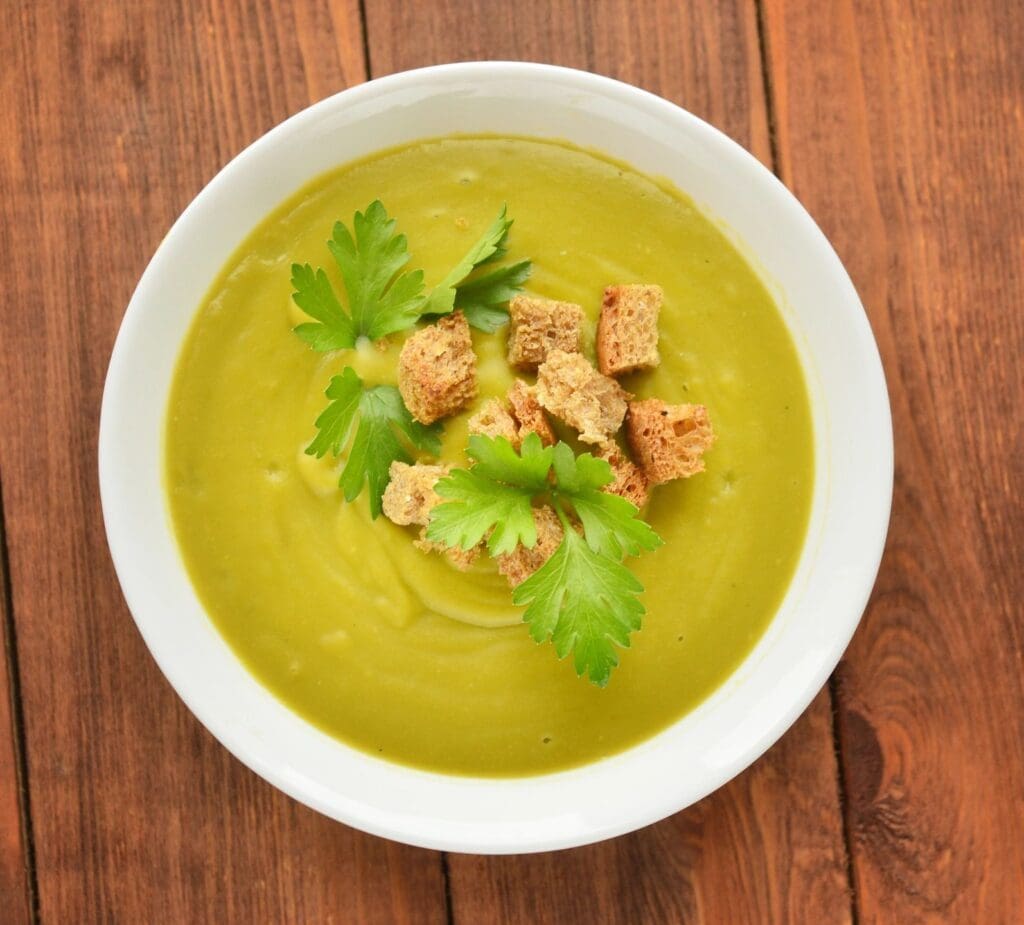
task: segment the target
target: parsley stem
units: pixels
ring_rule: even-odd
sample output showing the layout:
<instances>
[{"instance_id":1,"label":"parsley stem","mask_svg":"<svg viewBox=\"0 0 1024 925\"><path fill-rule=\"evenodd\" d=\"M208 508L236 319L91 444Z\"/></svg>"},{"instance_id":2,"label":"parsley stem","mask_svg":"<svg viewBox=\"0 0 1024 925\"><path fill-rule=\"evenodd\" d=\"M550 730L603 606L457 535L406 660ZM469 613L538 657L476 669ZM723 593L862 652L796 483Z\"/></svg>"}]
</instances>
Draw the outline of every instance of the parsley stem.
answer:
<instances>
[{"instance_id":1,"label":"parsley stem","mask_svg":"<svg viewBox=\"0 0 1024 925\"><path fill-rule=\"evenodd\" d=\"M553 491L550 495L552 506L559 518L565 531L572 529L569 519L563 508L562 502L557 492Z\"/></svg>"}]
</instances>

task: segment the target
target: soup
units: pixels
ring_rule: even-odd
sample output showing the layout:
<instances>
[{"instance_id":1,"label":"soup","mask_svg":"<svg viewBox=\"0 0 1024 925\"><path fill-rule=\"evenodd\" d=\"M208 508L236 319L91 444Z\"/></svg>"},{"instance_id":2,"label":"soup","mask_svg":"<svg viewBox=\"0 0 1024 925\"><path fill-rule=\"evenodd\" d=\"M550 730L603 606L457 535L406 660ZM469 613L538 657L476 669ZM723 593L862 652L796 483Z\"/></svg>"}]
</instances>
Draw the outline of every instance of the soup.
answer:
<instances>
[{"instance_id":1,"label":"soup","mask_svg":"<svg viewBox=\"0 0 1024 925\"><path fill-rule=\"evenodd\" d=\"M171 518L187 570L210 618L251 673L289 707L331 736L387 760L445 773L493 776L540 774L595 761L649 738L686 714L723 683L765 632L792 578L805 536L814 479L811 414L800 362L781 314L756 274L713 222L677 190L600 156L562 143L503 137L450 137L388 150L318 178L265 219L232 257L200 307L177 366L166 422L166 482ZM513 253L534 261L528 293L581 304L588 316L583 350L590 357L603 288L610 283L657 282L664 292L657 368L621 380L637 396L706 405L718 439L706 457L706 472L655 488L644 515L665 543L628 564L644 586L646 614L606 688L590 685L548 646L534 643L505 582L486 555L467 573L414 547L410 530L371 515L366 491L348 504L338 487L339 461L306 454L330 378L349 365L368 383L395 383L397 354L410 331L342 353L316 353L291 332L308 318L291 302L291 264L327 265L325 244L333 225L379 197L394 217L429 285L439 281L506 202L514 221L510 243ZM506 329L473 333L480 395L466 411L444 421L441 460L466 466L467 421L487 398L504 394L516 376L506 362Z\"/></svg>"}]
</instances>

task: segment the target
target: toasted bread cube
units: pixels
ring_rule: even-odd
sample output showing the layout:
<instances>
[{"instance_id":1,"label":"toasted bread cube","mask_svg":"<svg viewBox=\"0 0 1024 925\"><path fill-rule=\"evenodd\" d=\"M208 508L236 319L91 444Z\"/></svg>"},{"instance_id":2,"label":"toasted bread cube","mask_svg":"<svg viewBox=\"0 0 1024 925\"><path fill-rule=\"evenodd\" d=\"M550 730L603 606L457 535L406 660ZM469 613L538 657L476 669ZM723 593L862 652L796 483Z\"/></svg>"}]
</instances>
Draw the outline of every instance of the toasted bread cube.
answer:
<instances>
[{"instance_id":1,"label":"toasted bread cube","mask_svg":"<svg viewBox=\"0 0 1024 925\"><path fill-rule=\"evenodd\" d=\"M430 511L443 501L435 490L436 482L450 472L451 467L446 465L408 464L395 460L389 470L391 479L382 498L383 513L394 523L403 526L414 524L421 525L419 539L412 541L416 547L427 553L436 552L445 554L452 565L460 571L467 571L479 556L480 548L476 547L468 551L432 542L425 537Z\"/></svg>"},{"instance_id":2,"label":"toasted bread cube","mask_svg":"<svg viewBox=\"0 0 1024 925\"><path fill-rule=\"evenodd\" d=\"M518 450L527 433L535 432L546 446L555 443L555 436L550 424L531 387L521 380L517 380L508 391L509 408L501 400L493 398L486 401L477 413L470 418L468 425L469 433L483 435L491 438L504 437Z\"/></svg>"},{"instance_id":3,"label":"toasted bread cube","mask_svg":"<svg viewBox=\"0 0 1024 925\"><path fill-rule=\"evenodd\" d=\"M658 398L630 402L627 423L627 436L635 458L639 461L650 484L659 484L678 478L686 478L704 470L703 454L716 439L705 406L691 404L669 405Z\"/></svg>"},{"instance_id":4,"label":"toasted bread cube","mask_svg":"<svg viewBox=\"0 0 1024 925\"><path fill-rule=\"evenodd\" d=\"M616 442L610 441L600 445L595 455L609 463L615 479L600 490L622 497L641 509L647 504L649 497L649 482L642 469L629 459Z\"/></svg>"},{"instance_id":5,"label":"toasted bread cube","mask_svg":"<svg viewBox=\"0 0 1024 925\"><path fill-rule=\"evenodd\" d=\"M555 435L543 409L536 396L536 390L521 379L517 379L510 388L507 394L513 417L517 425L517 447L527 434L532 432L537 434L545 446L556 443Z\"/></svg>"},{"instance_id":6,"label":"toasted bread cube","mask_svg":"<svg viewBox=\"0 0 1024 925\"><path fill-rule=\"evenodd\" d=\"M505 576L510 586L515 588L541 567L554 553L562 541L563 533L562 525L554 509L548 506L533 510L534 521L537 529L537 542L532 548L526 548L520 544L510 553L503 554L496 559L498 571Z\"/></svg>"},{"instance_id":7,"label":"toasted bread cube","mask_svg":"<svg viewBox=\"0 0 1024 925\"><path fill-rule=\"evenodd\" d=\"M449 473L450 467L446 465L410 465L397 460L392 462L389 471L390 479L382 498L382 509L385 516L394 523L403 526L412 524L427 525L431 509L442 501L434 489L438 480Z\"/></svg>"},{"instance_id":8,"label":"toasted bread cube","mask_svg":"<svg viewBox=\"0 0 1024 925\"><path fill-rule=\"evenodd\" d=\"M596 346L599 371L605 375L616 376L637 370L653 368L660 363L658 348L658 319L663 297L662 289L655 285L622 285L605 288L597 332Z\"/></svg>"},{"instance_id":9,"label":"toasted bread cube","mask_svg":"<svg viewBox=\"0 0 1024 925\"><path fill-rule=\"evenodd\" d=\"M458 570L464 572L469 570L479 557L481 549L481 545L476 546L467 551L459 547L449 547L444 544L434 542L426 538L426 527L422 527L419 538L412 543L415 547L426 553L439 553L445 555L451 565Z\"/></svg>"},{"instance_id":10,"label":"toasted bread cube","mask_svg":"<svg viewBox=\"0 0 1024 925\"><path fill-rule=\"evenodd\" d=\"M468 426L468 432L472 435L480 435L492 438L504 437L517 447L519 443L519 428L516 421L499 399L491 398L485 402L478 412L469 419Z\"/></svg>"},{"instance_id":11,"label":"toasted bread cube","mask_svg":"<svg viewBox=\"0 0 1024 925\"><path fill-rule=\"evenodd\" d=\"M416 332L404 343L399 357L398 386L406 406L414 418L425 425L460 411L475 398L477 391L477 359L473 349L469 326L462 312L455 312Z\"/></svg>"},{"instance_id":12,"label":"toasted bread cube","mask_svg":"<svg viewBox=\"0 0 1024 925\"><path fill-rule=\"evenodd\" d=\"M630 396L615 380L601 374L580 354L554 350L539 368L536 392L539 402L545 409L577 430L581 441L588 443L604 443L621 427Z\"/></svg>"},{"instance_id":13,"label":"toasted bread cube","mask_svg":"<svg viewBox=\"0 0 1024 925\"><path fill-rule=\"evenodd\" d=\"M531 370L542 364L551 351L557 349L570 353L579 351L584 312L577 304L516 295L511 299L509 307L510 321L509 330L508 358L511 365Z\"/></svg>"}]
</instances>

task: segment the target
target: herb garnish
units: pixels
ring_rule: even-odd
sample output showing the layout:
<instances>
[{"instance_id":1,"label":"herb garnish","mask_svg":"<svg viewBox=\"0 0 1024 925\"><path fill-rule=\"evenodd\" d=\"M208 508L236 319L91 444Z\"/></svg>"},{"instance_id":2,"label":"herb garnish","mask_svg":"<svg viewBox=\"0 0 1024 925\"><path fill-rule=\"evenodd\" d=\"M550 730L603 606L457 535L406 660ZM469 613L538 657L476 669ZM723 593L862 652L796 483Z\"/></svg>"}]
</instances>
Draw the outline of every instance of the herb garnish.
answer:
<instances>
[{"instance_id":1,"label":"herb garnish","mask_svg":"<svg viewBox=\"0 0 1024 925\"><path fill-rule=\"evenodd\" d=\"M297 263L292 266L293 301L314 320L296 326L293 331L315 350L323 352L354 349L360 336L375 340L414 326L423 316L447 314L458 306L472 326L490 333L509 319L504 305L519 291L531 272L531 261L524 261L469 279L476 269L504 257L511 223L504 206L490 227L434 290L426 295L422 270L402 271L410 259L406 235L395 233L396 224L378 199L353 217L352 232L339 220L327 244L343 280L349 311L341 304L325 269ZM396 387L380 385L367 388L352 367L333 377L325 394L331 401L315 422L318 433L305 452L320 458L329 452L338 457L348 444L357 412L360 419L339 481L346 501L354 501L365 483L369 485L371 517L378 518L392 461L412 462L410 447L436 456L440 451L440 425L424 426L413 419Z\"/></svg>"},{"instance_id":2,"label":"herb garnish","mask_svg":"<svg viewBox=\"0 0 1024 925\"><path fill-rule=\"evenodd\" d=\"M361 379L351 367L346 367L341 374L332 378L325 395L332 400L316 420L317 435L305 452L320 458L329 451L338 456L348 442L357 412L359 421L348 457L340 478L340 484L346 501L352 502L359 494L365 481L368 485L371 515L375 519L381 512L381 498L389 480L390 464L396 460L411 463L413 459L398 436L403 435L412 446L433 455L440 453L440 426L425 426L414 420L405 406L397 389L393 386L381 385L365 388Z\"/></svg>"},{"instance_id":3,"label":"herb garnish","mask_svg":"<svg viewBox=\"0 0 1024 925\"><path fill-rule=\"evenodd\" d=\"M492 333L508 321L509 315L505 306L514 295L521 291L531 272L531 261L527 260L497 269L489 273L464 282L457 287L454 307L462 311L471 326L486 333Z\"/></svg>"},{"instance_id":4,"label":"herb garnish","mask_svg":"<svg viewBox=\"0 0 1024 925\"><path fill-rule=\"evenodd\" d=\"M328 247L342 276L348 300L348 313L344 310L324 269L296 263L292 267L293 301L315 321L296 326L293 331L318 352L353 348L361 335L376 340L415 325L424 315L448 314L456 307L463 310L470 325L490 333L508 319L502 305L518 292L530 274L531 264L527 260L469 280L474 271L505 256L511 219L507 218L505 206L481 238L429 294L425 294L423 270L400 272L410 259L406 235L395 233L396 221L389 217L382 203L377 199L363 212L355 212L352 232L340 221L335 223Z\"/></svg>"},{"instance_id":5,"label":"herb garnish","mask_svg":"<svg viewBox=\"0 0 1024 925\"><path fill-rule=\"evenodd\" d=\"M309 264L292 266L293 299L300 308L319 322L299 325L293 331L317 350L351 349L360 335L375 340L413 325L424 312L423 273L420 269L396 276L409 259L406 235L394 233L395 220L389 218L383 204L377 199L362 213L356 212L353 220L354 236L342 222L336 222L328 246L343 277L349 304L349 315L342 309L325 271L321 268L314 272Z\"/></svg>"},{"instance_id":6,"label":"herb garnish","mask_svg":"<svg viewBox=\"0 0 1024 925\"><path fill-rule=\"evenodd\" d=\"M536 434L527 435L518 454L506 438L470 437L467 453L474 463L469 469L456 469L434 487L445 501L432 510L426 538L468 551L485 539L492 557L513 551L518 543L532 549L537 539L531 504L540 499L552 505L563 526L563 540L551 558L513 592L513 603L528 605L523 617L536 641L552 640L560 659L573 652L577 675L587 674L592 683L604 688L618 662L616 646L628 647L630 631L639 630L645 609L637 597L644 589L621 558L657 548L663 541L638 515L637 507L621 497L599 490L613 479L610 464L587 453L577 457L565 442L544 448ZM578 519L583 535L576 532L570 513Z\"/></svg>"},{"instance_id":7,"label":"herb garnish","mask_svg":"<svg viewBox=\"0 0 1024 925\"><path fill-rule=\"evenodd\" d=\"M501 258L507 251L507 237L513 221L507 217L507 209L505 205L485 233L436 287L428 298L426 311L437 314L450 312L454 308L457 287L478 267Z\"/></svg>"}]
</instances>

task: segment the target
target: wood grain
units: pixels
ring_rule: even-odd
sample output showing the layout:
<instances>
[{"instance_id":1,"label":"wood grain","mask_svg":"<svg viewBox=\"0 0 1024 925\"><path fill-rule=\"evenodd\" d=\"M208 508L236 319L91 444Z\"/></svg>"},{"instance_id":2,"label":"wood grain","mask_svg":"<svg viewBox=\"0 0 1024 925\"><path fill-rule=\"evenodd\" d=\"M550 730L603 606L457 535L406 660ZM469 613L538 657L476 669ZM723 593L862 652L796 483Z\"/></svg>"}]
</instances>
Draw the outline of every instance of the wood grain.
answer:
<instances>
[{"instance_id":1,"label":"wood grain","mask_svg":"<svg viewBox=\"0 0 1024 925\"><path fill-rule=\"evenodd\" d=\"M879 341L892 395L896 444L896 492L888 547L872 604L840 670L841 750L861 922L1020 922L1024 885L1024 483L1024 439L1022 435L1024 324L1024 8L1016 2L831 3L827 16L816 6L767 0L765 20L783 175L830 235L861 293Z\"/></svg>"},{"instance_id":2,"label":"wood grain","mask_svg":"<svg viewBox=\"0 0 1024 925\"><path fill-rule=\"evenodd\" d=\"M142 644L122 601L105 548L95 473L96 428L102 383L114 335L133 286L170 222L210 176L246 143L312 99L365 78L357 3L128 2L83 5L36 0L0 4L0 101L10 129L0 133L0 244L4 295L2 349L5 386L0 392L0 454L24 712L41 921L56 923L444 922L444 886L439 856L362 835L305 810L248 772L202 730L165 683Z\"/></svg>"},{"instance_id":3,"label":"wood grain","mask_svg":"<svg viewBox=\"0 0 1024 925\"><path fill-rule=\"evenodd\" d=\"M456 923L674 922L849 922L851 914L828 694L824 693L782 742L754 768L698 806L634 835L577 851L516 858L484 858L456 855L449 858L453 918ZM633 82L673 100L712 121L767 162L770 152L755 10L742 2L698 6L672 3L597 2L493 4L439 0L409 4L393 0L367 0L366 9L371 76L432 63L479 58L528 59L584 68Z\"/></svg>"}]
</instances>

